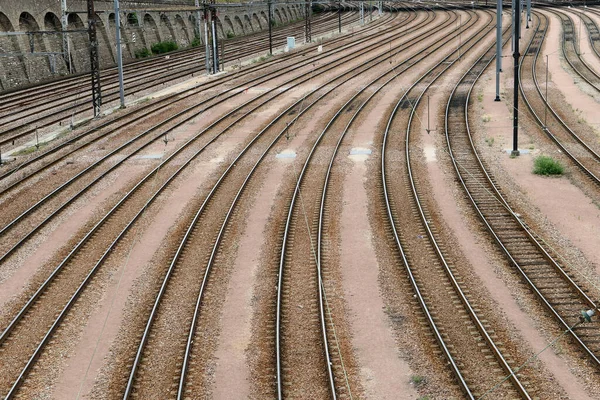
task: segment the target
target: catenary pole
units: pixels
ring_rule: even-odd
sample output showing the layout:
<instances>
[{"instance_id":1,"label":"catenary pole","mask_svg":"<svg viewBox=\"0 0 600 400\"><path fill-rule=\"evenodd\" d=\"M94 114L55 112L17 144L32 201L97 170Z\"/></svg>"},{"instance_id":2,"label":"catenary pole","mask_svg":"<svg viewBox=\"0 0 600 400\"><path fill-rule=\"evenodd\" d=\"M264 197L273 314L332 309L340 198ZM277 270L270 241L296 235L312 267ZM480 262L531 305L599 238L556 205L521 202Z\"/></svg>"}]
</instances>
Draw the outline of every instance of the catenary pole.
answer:
<instances>
[{"instance_id":1,"label":"catenary pole","mask_svg":"<svg viewBox=\"0 0 600 400\"><path fill-rule=\"evenodd\" d=\"M208 20L209 16L207 4L204 4L204 27L205 61L205 65L207 74L210 75L211 73L210 50L210 45L208 29Z\"/></svg>"},{"instance_id":2,"label":"catenary pole","mask_svg":"<svg viewBox=\"0 0 600 400\"><path fill-rule=\"evenodd\" d=\"M102 103L101 92L100 77L99 56L97 35L96 28L96 17L93 0L87 0L88 33L89 39L90 63L91 75L92 97L92 106L93 104L94 117L99 116Z\"/></svg>"},{"instance_id":3,"label":"catenary pole","mask_svg":"<svg viewBox=\"0 0 600 400\"><path fill-rule=\"evenodd\" d=\"M500 101L500 74L502 71L502 64L501 66L502 58L502 0L497 0L497 24L496 31L497 35L496 42L496 94L495 101Z\"/></svg>"},{"instance_id":4,"label":"catenary pole","mask_svg":"<svg viewBox=\"0 0 600 400\"><path fill-rule=\"evenodd\" d=\"M513 115L513 148L510 156L517 156L520 154L518 148L518 116L519 74L519 62L520 58L519 49L520 23L520 15L519 4L520 0L515 0L517 6L514 14L515 18L513 22L514 26L514 51L513 55L514 59L514 81L513 94L514 98Z\"/></svg>"},{"instance_id":5,"label":"catenary pole","mask_svg":"<svg viewBox=\"0 0 600 400\"><path fill-rule=\"evenodd\" d=\"M65 64L69 72L69 73L73 73L72 68L70 54L70 46L68 38L68 33L65 32L68 30L68 19L67 0L61 0L61 25L63 32L62 37L63 45L62 43L63 48Z\"/></svg>"},{"instance_id":6,"label":"catenary pole","mask_svg":"<svg viewBox=\"0 0 600 400\"><path fill-rule=\"evenodd\" d=\"M211 9L211 19L212 33L213 55L213 73L215 74L219 72L218 53L217 39L216 22L216 8L213 6Z\"/></svg>"},{"instance_id":7,"label":"catenary pole","mask_svg":"<svg viewBox=\"0 0 600 400\"><path fill-rule=\"evenodd\" d=\"M342 32L341 17L341 0L338 0L338 30L340 34Z\"/></svg>"},{"instance_id":8,"label":"catenary pole","mask_svg":"<svg viewBox=\"0 0 600 400\"><path fill-rule=\"evenodd\" d=\"M116 25L115 31L116 45L117 62L118 68L119 85L120 103L120 107L125 108L124 86L123 75L122 47L121 39L120 24L120 11L119 0L114 0L115 23Z\"/></svg>"},{"instance_id":9,"label":"catenary pole","mask_svg":"<svg viewBox=\"0 0 600 400\"><path fill-rule=\"evenodd\" d=\"M271 0L268 0L268 15L269 35L269 47L270 55L274 54L273 53L272 40L272 5Z\"/></svg>"}]
</instances>

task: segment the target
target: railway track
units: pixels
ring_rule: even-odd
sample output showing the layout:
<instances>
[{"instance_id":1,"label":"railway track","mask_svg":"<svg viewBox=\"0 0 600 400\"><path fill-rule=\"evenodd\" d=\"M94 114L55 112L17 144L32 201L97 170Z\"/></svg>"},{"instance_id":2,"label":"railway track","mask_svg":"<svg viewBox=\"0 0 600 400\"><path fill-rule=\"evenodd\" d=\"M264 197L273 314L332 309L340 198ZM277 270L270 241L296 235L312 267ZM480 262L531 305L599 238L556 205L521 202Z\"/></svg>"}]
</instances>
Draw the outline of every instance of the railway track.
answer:
<instances>
[{"instance_id":1,"label":"railway track","mask_svg":"<svg viewBox=\"0 0 600 400\"><path fill-rule=\"evenodd\" d=\"M110 213L102 220L112 221L119 225L118 229L110 228L115 232L121 232L117 238L112 238L104 244L100 245L96 239L94 249L89 249L97 252L106 249L103 254L93 255L94 254L77 255L81 259L99 259L99 261L86 276L84 282L79 286L82 291L87 282L92 278L94 273L98 269L122 236L125 235L132 225L141 214L149 205L160 191L168 185L177 174L181 171L183 167L177 169L173 172L174 167L164 166L159 170L158 168L146 175L146 180L139 183L136 187L141 187L148 182L149 177L161 175L161 178L154 178L161 182L164 182L158 191L151 197L147 201L148 196L139 195L139 191L135 193L132 189L128 194L137 197L133 205L131 199L126 207L121 207L121 209L140 210L133 218L127 218L122 215L111 215ZM46 296L49 289L60 285L56 284L57 281L63 284L67 283L82 282L82 276L66 276L63 266L69 263L75 251L74 249L55 271L56 275L60 272L60 279L54 279L55 275L50 278L44 286L40 288L20 314L27 317L25 319L40 321L47 320L53 314L31 316L44 307L37 306L31 308L31 304ZM34 363L36 358L39 354L48 338L52 335L52 332L59 323L61 318L67 313L69 308L76 299L80 291L77 291L66 304L59 316L38 346L34 354L30 357L26 367L18 377L13 386L11 393L17 389L24 379L27 373L28 368ZM17 317L3 333L0 340L5 348L4 355L6 356L7 344L16 337L21 339L27 336L23 330L26 330L26 325L19 325L20 317ZM89 232L86 238L94 235L99 236L103 236L100 231L101 229L108 230L105 226L101 227L98 223L95 228ZM63 303L72 291L64 288L66 287L59 287L59 292L62 296L58 303ZM126 195L113 209L115 212L119 212L119 207L128 199ZM77 248L85 250L85 241L81 241ZM198 152L188 159L183 165L187 165L198 153ZM27 331L26 333L31 336L41 336L33 332ZM83 271L74 271L75 269L71 267L71 273L81 274ZM14 369L15 366L13 362L9 369ZM135 202L143 207L135 206ZM40 296L43 291L45 296ZM46 325L50 324L51 318ZM172 154L169 159L174 158ZM169 178L165 178L171 174ZM107 245L109 241L111 245ZM19 335L19 331L23 333Z\"/></svg>"},{"instance_id":2,"label":"railway track","mask_svg":"<svg viewBox=\"0 0 600 400\"><path fill-rule=\"evenodd\" d=\"M581 52L579 43L582 39L575 30L572 18L568 15L560 11L553 9L548 9L551 13L555 15L560 19L563 33L561 39L562 51L564 58L572 69L587 83L600 93L600 77L592 67L587 64L581 56ZM595 28L597 36L598 30L592 20L588 18L585 24L587 29L592 29L591 34ZM596 50L593 41L593 35L589 35L593 50ZM583 18L583 13L578 14Z\"/></svg>"},{"instance_id":3,"label":"railway track","mask_svg":"<svg viewBox=\"0 0 600 400\"><path fill-rule=\"evenodd\" d=\"M0 147L6 147L21 138L28 137L36 133L36 131L58 123L66 118L71 120L74 115L84 114L88 111L87 102L83 97L87 96L87 77L72 78L64 82L68 87L64 89L56 88L57 82L50 83L52 90L46 91L43 86L6 95L0 95L0 104L11 104L10 116L0 116L4 128L0 132ZM126 93L130 95L156 87L162 84L186 77L204 70L203 55L199 49L191 49L170 55L168 60L162 57L141 63L136 63L125 71L125 79ZM229 47L233 47L227 57L234 59L240 59L265 50L264 33L235 41ZM105 105L119 98L116 77L116 69L108 69L109 74L102 83L105 91L104 98ZM314 34L328 32L337 22L337 16L329 13L323 18L317 19L314 24ZM288 28L284 28L284 32L276 33L275 40L282 40L291 33ZM356 13L350 13L346 18L345 24L356 22ZM31 95L31 91L41 91L42 97L38 99ZM303 25L295 24L294 29L299 30ZM69 85L71 81L75 83L75 87ZM251 44L258 40L259 45ZM78 90L73 96L72 90Z\"/></svg>"},{"instance_id":4,"label":"railway track","mask_svg":"<svg viewBox=\"0 0 600 400\"><path fill-rule=\"evenodd\" d=\"M179 386L174 385L170 390L177 391L179 397L184 396L190 389L186 389L186 371L189 364L194 363L197 376L199 371L203 371L203 360L191 361L202 357L194 354L192 344L206 336L195 333L196 325L206 330L205 324L197 324L203 313L209 313L200 308L204 294L204 289L209 285L207 281L214 262L222 251L221 244L223 236L231 229L227 226L231 215L235 213L235 208L240 196L258 167L271 148L287 131L288 124L281 124L280 129L276 137L262 153L242 183L234 199L218 201L209 197L214 193L216 197L221 189L215 186L196 214L192 223L188 228L165 277L149 318L134 362L125 396L132 394L143 396L153 389L147 383L154 382L163 372L149 372L157 364L151 360L158 358L159 344L169 334L163 331L165 324L160 322L170 314L166 311L173 307L174 299L168 295L168 287L181 287L177 283L181 279L177 271L191 268L186 266L190 259L198 259L203 257L186 255L186 248L199 248L199 244L194 246L197 227L200 223L206 231L206 225L197 219L208 218L202 215L211 215L206 209L212 204L231 205L226 213L222 212L225 216L220 228L216 228L210 230L217 233L209 256L204 256L209 260L204 271L202 284L194 286L202 288L195 303L196 308L191 319L190 333L187 339L186 351L184 355L176 356L183 366L180 373ZM306 98L300 99L297 104L308 103L297 116L290 120L290 124L297 120L315 104L326 95L321 95L313 102L311 97L317 95L320 88ZM335 82L335 87L327 89L327 94L340 87L344 83L364 72L362 65L359 72L355 72L349 77L345 77L342 82ZM230 165L239 164L246 148ZM226 175L231 170L227 170L217 182L231 179ZM288 108L276 118L281 118L290 112ZM191 300L186 304L195 304ZM202 379L196 377L195 382ZM240 175L239 181L244 177ZM191 315L191 311L185 314ZM171 330L173 325L169 324Z\"/></svg>"},{"instance_id":5,"label":"railway track","mask_svg":"<svg viewBox=\"0 0 600 400\"><path fill-rule=\"evenodd\" d=\"M154 143L161 140L164 136L206 110L219 105L231 98L243 92L243 90L260 84L274 78L284 76L292 71L299 72L302 65L306 66L315 60L304 60L298 65L293 65L279 70L267 77L263 76L245 81L240 84L207 99L162 121L157 125L145 130L116 149L111 151L93 163L47 194L40 193L38 189L33 187L32 199L37 199L26 208L22 207L24 202L14 203L22 209L16 213L16 218L4 224L0 230L0 235L6 236L13 228L32 216L38 219L29 220L29 229L24 236L12 235L11 240L5 241L0 263L16 250L22 247L23 243L37 232L55 216L93 187L111 172L116 171L119 167ZM50 201L58 202L51 213L47 216L35 211ZM342 58L318 69L327 71L345 62L348 58ZM76 183L81 186L77 187L75 193L62 199L61 191L65 190ZM121 154L121 159L116 163L111 161L116 154ZM296 86L288 87L284 92ZM174 124L168 124L172 119ZM22 198L23 192L18 193ZM363 46L362 53L366 51ZM84 176L89 172L90 176Z\"/></svg>"},{"instance_id":6,"label":"railway track","mask_svg":"<svg viewBox=\"0 0 600 400\"><path fill-rule=\"evenodd\" d=\"M548 17L542 13L534 13L535 29L533 36L524 53L519 68L519 80L520 92L526 105L537 123L544 132L573 163L596 185L600 184L600 157L592 142L588 142L586 138L594 137L593 133L587 132L590 128L581 126L578 134L572 130L547 100L541 88L537 77L539 54L548 29Z\"/></svg>"},{"instance_id":7,"label":"railway track","mask_svg":"<svg viewBox=\"0 0 600 400\"><path fill-rule=\"evenodd\" d=\"M485 394L507 375L511 375L511 384L495 389L494 396L500 398L531 398L527 390L514 373L506 343L502 345L497 344L500 328L491 326L475 300L471 299L468 284L446 254L445 245L441 239L419 183L418 169L413 168L410 135L415 114L423 95L440 77L454 65L460 54L458 51L449 55L419 78L400 98L390 116L383 136L381 155L381 174L384 202L390 228L403 265L422 311L455 379L466 398L479 398ZM503 35L508 38L508 28ZM410 199L410 204L406 205L406 199ZM493 45L487 52L493 51ZM485 39L485 35L477 40Z\"/></svg>"},{"instance_id":8,"label":"railway track","mask_svg":"<svg viewBox=\"0 0 600 400\"><path fill-rule=\"evenodd\" d=\"M288 211L279 256L276 321L276 341L278 398L293 397L300 393L316 398L352 397L352 377L347 377L348 352L342 357L342 346L336 339L334 319L340 326L340 316L332 315L326 300L326 287L332 287L336 284L326 279L332 267L324 256L327 252L328 243L336 241L325 233L331 216L327 215L328 187L335 159L342 142L360 113L379 92L415 66L420 66L429 55L446 50L458 35L449 33L440 41L420 53L418 59L411 59L382 73L358 91L340 108L327 124L309 152L301 169L297 171L295 189L287 207ZM479 38L484 37L487 30L483 27L477 34L468 38L459 51L464 51ZM470 18L464 23L471 28L476 24ZM330 159L329 163L323 163L323 159Z\"/></svg>"},{"instance_id":9,"label":"railway track","mask_svg":"<svg viewBox=\"0 0 600 400\"><path fill-rule=\"evenodd\" d=\"M559 329L568 332L592 366L598 367L600 350L597 331L600 324L597 320L584 325L578 325L582 310L597 308L590 291L569 266L561 264L559 255L545 245L542 239L532 231L525 220L508 203L478 154L470 134L468 106L470 97L474 84L493 59L493 48L476 62L462 78L454 89L447 103L445 118L445 132L449 153L458 179L475 213L514 271L530 289L557 322ZM536 31L530 43L527 55L532 47L542 45L540 40L547 27L547 20L538 17L536 12L534 22Z\"/></svg>"},{"instance_id":10,"label":"railway track","mask_svg":"<svg viewBox=\"0 0 600 400\"><path fill-rule=\"evenodd\" d=\"M261 65L247 67L232 76L217 77L206 83L197 85L180 93L169 95L157 100L148 106L139 107L131 111L127 111L108 121L95 126L80 133L59 144L16 165L4 166L0 174L0 182L20 171L52 154L73 144L78 144L76 148L51 162L44 165L34 172L49 168L75 151L86 147L93 143L96 143L107 135L113 132L113 130L100 134L84 144L79 144L82 139L103 129L115 129L114 123L126 122L121 127L131 125L143 117L150 117L181 101L192 98L203 92L219 87L243 76L248 76L261 70L267 65L282 68L309 53L308 49L301 51L294 55L283 58L278 58ZM378 29L381 23L389 22L387 18L382 18L361 31L365 33ZM21 179L13 181L10 185L2 187L0 194L29 178L31 173ZM328 45L349 40L346 36L328 42ZM362 43L365 39L356 41Z\"/></svg>"}]
</instances>

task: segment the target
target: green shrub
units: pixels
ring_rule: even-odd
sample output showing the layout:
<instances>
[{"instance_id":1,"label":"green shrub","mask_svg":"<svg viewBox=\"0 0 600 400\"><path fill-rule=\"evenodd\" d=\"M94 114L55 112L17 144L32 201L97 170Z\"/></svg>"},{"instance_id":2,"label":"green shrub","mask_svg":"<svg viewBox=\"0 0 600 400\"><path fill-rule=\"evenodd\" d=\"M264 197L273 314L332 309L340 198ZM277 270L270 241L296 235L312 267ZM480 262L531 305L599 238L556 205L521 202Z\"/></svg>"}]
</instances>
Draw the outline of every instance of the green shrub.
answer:
<instances>
[{"instance_id":1,"label":"green shrub","mask_svg":"<svg viewBox=\"0 0 600 400\"><path fill-rule=\"evenodd\" d=\"M235 34L231 31L227 31L226 36L229 40L230 39L235 37Z\"/></svg>"},{"instance_id":2,"label":"green shrub","mask_svg":"<svg viewBox=\"0 0 600 400\"><path fill-rule=\"evenodd\" d=\"M147 57L151 55L151 52L146 48L141 48L143 49L136 50L135 53L135 58L143 58Z\"/></svg>"},{"instance_id":3,"label":"green shrub","mask_svg":"<svg viewBox=\"0 0 600 400\"><path fill-rule=\"evenodd\" d=\"M192 46L190 47L197 47L201 45L201 41L199 37L197 36L195 36L190 45Z\"/></svg>"},{"instance_id":4,"label":"green shrub","mask_svg":"<svg viewBox=\"0 0 600 400\"><path fill-rule=\"evenodd\" d=\"M152 53L157 54L161 54L176 50L178 49L178 45L173 41L166 41L162 42L156 43L151 46L151 49Z\"/></svg>"},{"instance_id":5,"label":"green shrub","mask_svg":"<svg viewBox=\"0 0 600 400\"><path fill-rule=\"evenodd\" d=\"M534 161L534 166L533 173L540 175L560 175L564 173L564 168L561 163L548 156L537 156Z\"/></svg>"}]
</instances>

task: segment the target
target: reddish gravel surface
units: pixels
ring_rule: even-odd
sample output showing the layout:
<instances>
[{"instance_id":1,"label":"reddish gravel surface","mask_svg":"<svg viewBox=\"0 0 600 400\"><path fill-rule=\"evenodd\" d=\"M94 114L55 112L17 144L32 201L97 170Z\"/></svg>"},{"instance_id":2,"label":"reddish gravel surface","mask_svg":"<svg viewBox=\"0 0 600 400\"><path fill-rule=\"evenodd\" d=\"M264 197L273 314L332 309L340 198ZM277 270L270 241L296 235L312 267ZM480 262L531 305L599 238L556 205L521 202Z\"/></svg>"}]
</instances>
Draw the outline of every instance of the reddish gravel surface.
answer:
<instances>
[{"instance_id":1,"label":"reddish gravel surface","mask_svg":"<svg viewBox=\"0 0 600 400\"><path fill-rule=\"evenodd\" d=\"M206 143L207 147L161 193L114 248L46 345L18 393L23 398L64 398L121 399L149 312L186 229L224 170L232 168L201 214L158 307L134 382L135 398L174 399L195 303L213 246L231 202L262 153L282 133L248 180L219 243L201 302L184 389L186 398L276 398L275 313L281 238L298 174L317 137L347 100L384 71L400 72L406 59L451 37L458 27L457 19L470 27L441 50L427 55L375 95L352 124L334 160L325 205L323 269L323 289L327 298L327 328L335 386L344 398L397 399L463 397L423 317L394 244L382 202L380 142L392 108L411 84L442 58L496 19L492 12L467 10L422 12L387 13L337 43L324 42L322 54L313 47L298 60L307 64L242 92L169 133L166 144L159 138L89 189L0 264L0 332L82 236L146 174L213 121L253 99L283 94L244 117L255 101L212 129L166 164L104 224L42 297L0 349L0 392L3 396L68 297L122 228L169 176ZM496 37L493 29L482 43L471 48L425 95L411 130L411 159L430 222L467 293L515 368L540 351L560 333L556 325L507 264L479 224L456 181L443 134L443 117L450 90L465 70ZM565 159L567 174L557 179L532 175L533 158L539 154L560 155L526 112L522 112L521 147L529 151L512 160L505 151L511 144L512 61L509 44L504 50L501 102L494 102L494 63L476 84L470 105L471 125L478 150L506 196L539 235L596 288L600 286L600 256L597 240L600 230L600 193ZM284 268L282 340L284 394L286 398L328 398L328 390L318 309L315 240L324 174L339 136L362 102L382 84L380 80L344 109L326 132L309 165L294 209ZM0 228L66 180L130 138L172 114L248 79L238 78L111 134L0 196ZM409 108L401 108L394 126L388 169L401 236L414 267L441 311L454 297L429 260L430 247L414 233L421 229L409 195L402 148ZM560 340L520 372L528 389L540 399L597 399L597 372L568 340ZM587 137L600 136L597 108L600 96L576 77L559 55L560 21L552 16L543 54L550 54L550 100L574 129L585 129ZM0 256L76 191L132 151L123 150L36 210L1 238ZM443 335L455 349L472 341L473 354L490 359L459 311L436 317L455 329ZM478 393L492 387L503 373L476 366L465 350L460 365L477 379ZM342 73L374 57L384 60L330 92L311 109L305 107L340 82ZM366 49L322 75L315 74L356 48ZM582 46L586 61L600 70L600 62L586 42ZM416 38L425 40L388 60L395 48ZM234 165L233 159L264 128L264 133ZM268 67L254 75L267 77L285 66ZM299 99L301 103L274 122L276 116ZM286 91L297 77L311 79ZM402 31L382 48L372 44L390 38ZM523 45L529 40L532 30L523 32ZM433 131L426 133L428 110ZM237 117L242 118L217 137ZM21 172L35 171L36 164Z\"/></svg>"}]
</instances>

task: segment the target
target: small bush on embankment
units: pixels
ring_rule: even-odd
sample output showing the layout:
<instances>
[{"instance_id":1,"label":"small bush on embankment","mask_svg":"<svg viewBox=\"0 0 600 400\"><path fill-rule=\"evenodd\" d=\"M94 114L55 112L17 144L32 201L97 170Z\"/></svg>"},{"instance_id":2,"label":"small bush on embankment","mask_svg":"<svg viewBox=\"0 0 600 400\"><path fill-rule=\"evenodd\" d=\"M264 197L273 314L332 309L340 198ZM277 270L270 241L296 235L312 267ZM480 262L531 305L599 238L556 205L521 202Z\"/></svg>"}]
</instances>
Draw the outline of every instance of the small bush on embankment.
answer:
<instances>
[{"instance_id":1,"label":"small bush on embankment","mask_svg":"<svg viewBox=\"0 0 600 400\"><path fill-rule=\"evenodd\" d=\"M136 50L134 54L135 54L135 58L144 58L150 56L152 53L146 48L141 48L143 49Z\"/></svg>"},{"instance_id":2,"label":"small bush on embankment","mask_svg":"<svg viewBox=\"0 0 600 400\"><path fill-rule=\"evenodd\" d=\"M162 42L156 43L151 46L151 50L153 54L161 54L176 50L178 49L178 44L173 41L166 41Z\"/></svg>"},{"instance_id":3,"label":"small bush on embankment","mask_svg":"<svg viewBox=\"0 0 600 400\"><path fill-rule=\"evenodd\" d=\"M534 166L533 173L540 175L562 175L564 171L564 168L560 162L548 156L537 156L534 161Z\"/></svg>"}]
</instances>

